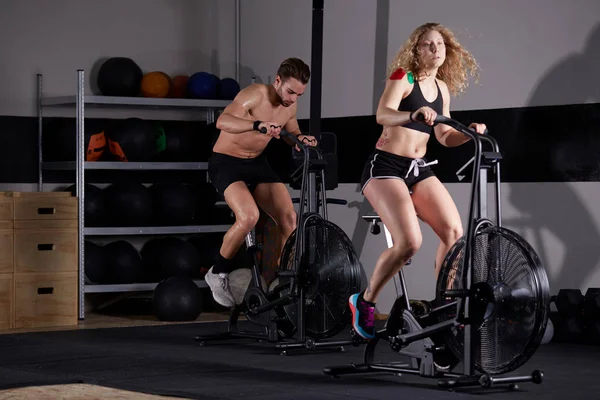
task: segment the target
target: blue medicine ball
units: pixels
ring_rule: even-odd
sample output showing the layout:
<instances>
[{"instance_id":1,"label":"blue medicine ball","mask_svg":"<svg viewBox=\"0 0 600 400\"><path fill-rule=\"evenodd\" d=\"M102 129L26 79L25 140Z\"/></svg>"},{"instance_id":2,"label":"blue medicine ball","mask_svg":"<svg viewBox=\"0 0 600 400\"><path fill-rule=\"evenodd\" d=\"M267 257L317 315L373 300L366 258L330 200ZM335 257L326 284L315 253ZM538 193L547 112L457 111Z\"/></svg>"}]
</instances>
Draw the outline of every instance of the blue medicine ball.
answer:
<instances>
[{"instance_id":1,"label":"blue medicine ball","mask_svg":"<svg viewBox=\"0 0 600 400\"><path fill-rule=\"evenodd\" d=\"M225 78L220 81L219 88L219 98L226 100L233 100L240 91L240 85L235 79L231 78Z\"/></svg>"},{"instance_id":2,"label":"blue medicine ball","mask_svg":"<svg viewBox=\"0 0 600 400\"><path fill-rule=\"evenodd\" d=\"M188 97L203 99L214 99L218 98L218 94L219 78L212 74L205 72L196 72L189 78L187 86Z\"/></svg>"}]
</instances>

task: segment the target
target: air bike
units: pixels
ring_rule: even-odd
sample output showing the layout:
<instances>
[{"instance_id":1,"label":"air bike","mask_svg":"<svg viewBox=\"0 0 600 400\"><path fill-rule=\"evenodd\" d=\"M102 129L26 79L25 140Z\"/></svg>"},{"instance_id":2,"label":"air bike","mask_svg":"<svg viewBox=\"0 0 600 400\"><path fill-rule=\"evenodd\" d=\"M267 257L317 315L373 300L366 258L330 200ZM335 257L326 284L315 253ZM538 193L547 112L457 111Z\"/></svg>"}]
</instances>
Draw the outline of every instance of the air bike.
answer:
<instances>
[{"instance_id":1,"label":"air bike","mask_svg":"<svg viewBox=\"0 0 600 400\"><path fill-rule=\"evenodd\" d=\"M347 305L348 296L360 290L360 277L361 267L358 256L349 238L342 229L327 219L327 203L346 204L344 200L326 199L325 174L326 161L320 148L306 145L297 139L295 135L282 130L281 135L297 145L303 153L303 163L292 174L292 180L301 181L299 203L297 214L297 228L290 236L284 245L276 279L268 286L262 277L257 255L262 246L256 242L255 230L246 236L246 250L252 255L254 263L251 269L251 280L241 303L234 307L230 315L227 331L211 335L197 335L194 339L204 346L207 342L234 339L251 339L272 343L285 356L290 349L303 349L314 350L318 348L333 347L342 350L344 345L352 345L354 340L350 336L345 340L330 339L344 331L351 321L351 313ZM259 329L241 330L238 324L241 317Z\"/></svg>"},{"instance_id":2,"label":"air bike","mask_svg":"<svg viewBox=\"0 0 600 400\"><path fill-rule=\"evenodd\" d=\"M472 168L472 175L468 223L465 234L447 253L437 279L435 299L418 307L409 298L402 269L397 276L400 291L383 329L377 331L375 339L366 342L362 364L324 367L324 373L337 378L342 375L380 373L411 374L437 379L438 387L449 388L468 386L481 386L486 388L507 383L512 390L521 382L542 383L544 372L537 370L522 376L505 376L526 363L538 348L547 325L550 296L548 278L539 258L531 246L516 233L501 226L500 173L501 156L497 142L490 136L482 135L454 120L440 115L434 122L448 125L472 139L475 146L475 155L457 173L460 180L465 179L467 168ZM495 176L496 223L487 217L487 172L492 172ZM381 342L389 345L392 351L408 358L408 362L398 362L392 353L386 352L381 362L374 351ZM379 234L381 219L377 216L364 216L372 225L372 233ZM388 247L392 246L392 237L384 225ZM483 151L483 141L491 145L491 151ZM365 343L356 333L355 344Z\"/></svg>"}]
</instances>

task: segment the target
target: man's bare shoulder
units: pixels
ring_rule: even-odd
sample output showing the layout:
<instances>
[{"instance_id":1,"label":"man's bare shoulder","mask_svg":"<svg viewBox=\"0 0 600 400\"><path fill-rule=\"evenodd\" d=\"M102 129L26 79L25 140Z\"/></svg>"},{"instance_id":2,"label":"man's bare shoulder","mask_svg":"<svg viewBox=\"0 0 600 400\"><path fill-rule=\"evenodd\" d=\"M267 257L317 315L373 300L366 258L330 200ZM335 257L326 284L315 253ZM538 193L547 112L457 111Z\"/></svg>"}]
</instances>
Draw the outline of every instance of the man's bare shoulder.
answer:
<instances>
[{"instance_id":1,"label":"man's bare shoulder","mask_svg":"<svg viewBox=\"0 0 600 400\"><path fill-rule=\"evenodd\" d=\"M268 92L268 88L266 84L258 83L253 83L244 88L240 91L240 95L242 93L247 94L251 94L266 95Z\"/></svg>"},{"instance_id":2,"label":"man's bare shoulder","mask_svg":"<svg viewBox=\"0 0 600 400\"><path fill-rule=\"evenodd\" d=\"M235 96L234 103L249 105L253 107L259 104L266 98L268 98L268 90L267 85L254 83L240 90L240 92Z\"/></svg>"}]
</instances>

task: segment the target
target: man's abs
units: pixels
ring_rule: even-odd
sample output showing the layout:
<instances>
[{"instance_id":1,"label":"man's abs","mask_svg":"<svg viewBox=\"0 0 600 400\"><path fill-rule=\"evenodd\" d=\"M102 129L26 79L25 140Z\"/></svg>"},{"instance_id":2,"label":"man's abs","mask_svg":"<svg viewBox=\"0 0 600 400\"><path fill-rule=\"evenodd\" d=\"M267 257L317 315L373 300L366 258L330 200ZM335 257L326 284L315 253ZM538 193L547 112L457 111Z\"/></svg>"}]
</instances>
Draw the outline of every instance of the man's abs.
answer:
<instances>
[{"instance_id":1,"label":"man's abs","mask_svg":"<svg viewBox=\"0 0 600 400\"><path fill-rule=\"evenodd\" d=\"M247 159L259 156L264 150L271 138L256 131L251 131L238 134L232 134L225 131L221 131L217 140L213 148L213 152L229 155L234 157Z\"/></svg>"},{"instance_id":2,"label":"man's abs","mask_svg":"<svg viewBox=\"0 0 600 400\"><path fill-rule=\"evenodd\" d=\"M381 150L401 156L411 158L420 158L424 157L427 149L427 143L429 139L429 135L418 131L399 126L395 127L385 127L376 145L376 148Z\"/></svg>"}]
</instances>

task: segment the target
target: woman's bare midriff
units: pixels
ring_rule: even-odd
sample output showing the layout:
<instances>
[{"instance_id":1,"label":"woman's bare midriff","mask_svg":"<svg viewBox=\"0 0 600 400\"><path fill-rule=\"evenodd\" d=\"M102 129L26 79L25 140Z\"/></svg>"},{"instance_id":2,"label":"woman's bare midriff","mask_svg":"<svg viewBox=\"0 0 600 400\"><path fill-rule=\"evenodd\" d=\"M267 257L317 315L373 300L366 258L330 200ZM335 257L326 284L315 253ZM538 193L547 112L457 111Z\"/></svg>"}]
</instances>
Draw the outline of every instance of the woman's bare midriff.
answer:
<instances>
[{"instance_id":1,"label":"woman's bare midriff","mask_svg":"<svg viewBox=\"0 0 600 400\"><path fill-rule=\"evenodd\" d=\"M425 156L430 135L416 130L406 128L401 126L395 127L385 127L376 145L377 149L401 156L415 159L416 158L422 158Z\"/></svg>"}]
</instances>

